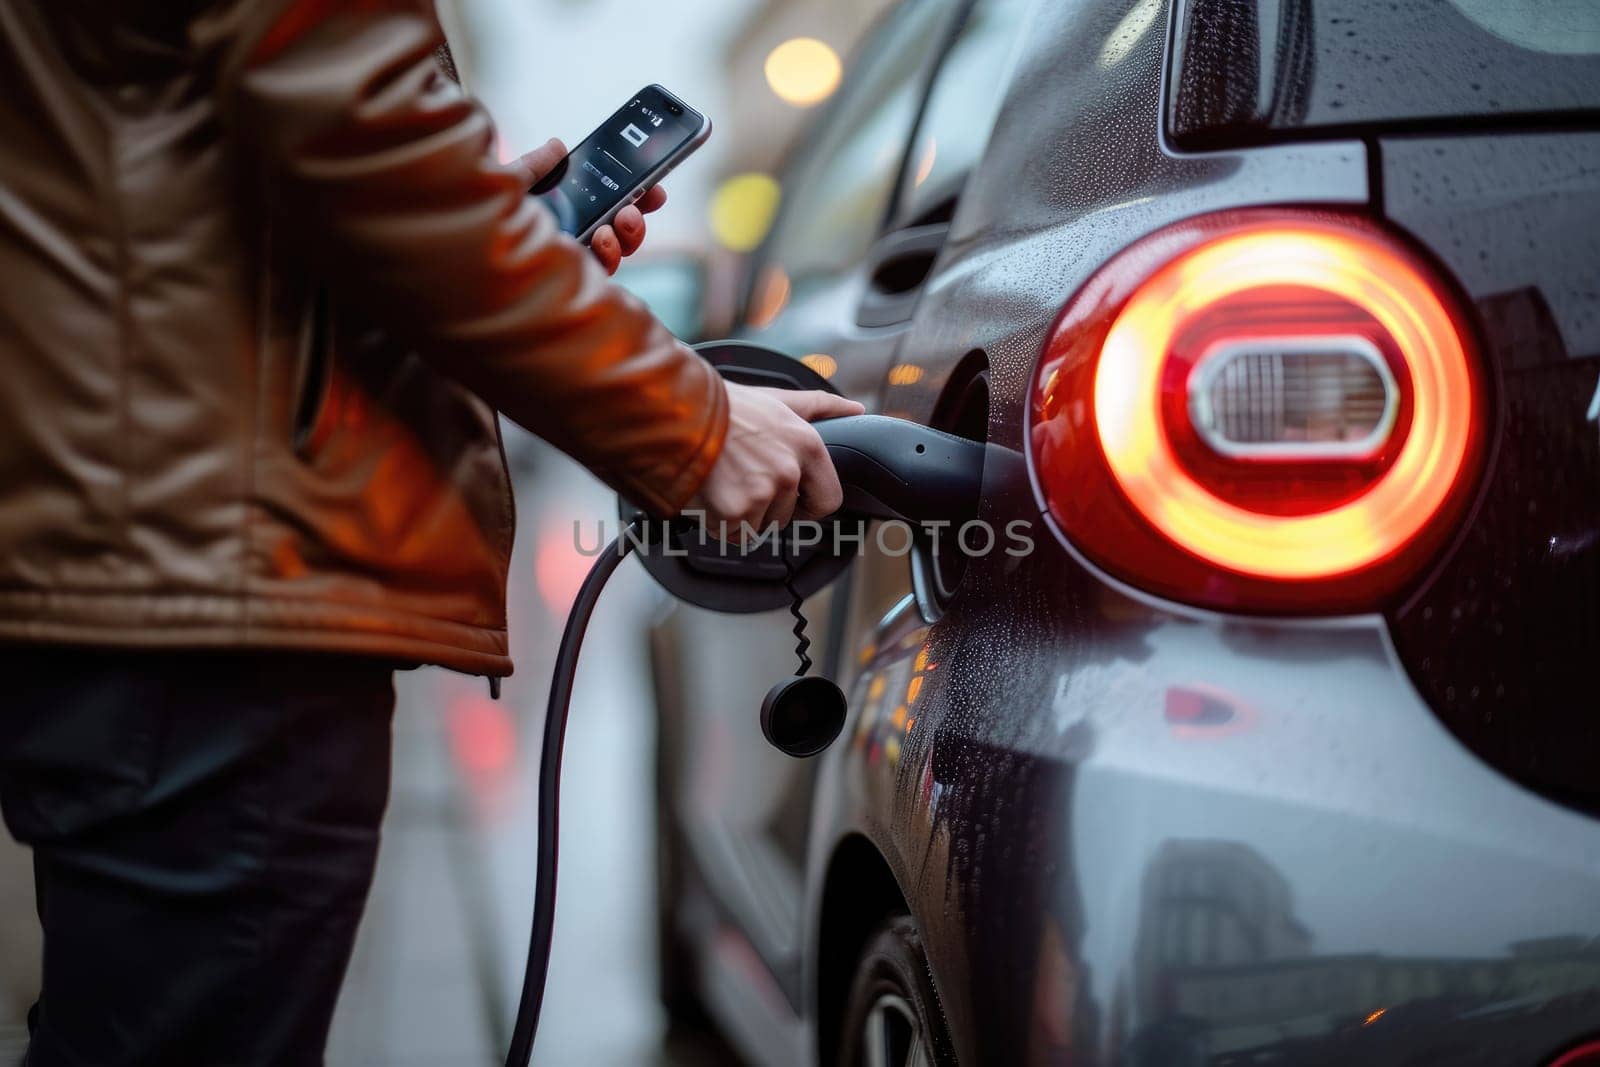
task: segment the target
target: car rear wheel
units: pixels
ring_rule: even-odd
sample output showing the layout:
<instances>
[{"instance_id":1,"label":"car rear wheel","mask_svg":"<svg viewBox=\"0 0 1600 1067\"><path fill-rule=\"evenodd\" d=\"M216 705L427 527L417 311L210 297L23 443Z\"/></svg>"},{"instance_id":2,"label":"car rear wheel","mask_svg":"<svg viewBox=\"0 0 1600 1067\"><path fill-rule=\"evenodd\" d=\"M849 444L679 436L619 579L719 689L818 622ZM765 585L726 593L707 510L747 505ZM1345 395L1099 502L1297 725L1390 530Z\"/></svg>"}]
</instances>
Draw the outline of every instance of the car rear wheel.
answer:
<instances>
[{"instance_id":1,"label":"car rear wheel","mask_svg":"<svg viewBox=\"0 0 1600 1067\"><path fill-rule=\"evenodd\" d=\"M838 1063L841 1067L947 1067L954 1062L918 926L909 916L899 915L884 922L868 940L856 969L844 1015Z\"/></svg>"}]
</instances>

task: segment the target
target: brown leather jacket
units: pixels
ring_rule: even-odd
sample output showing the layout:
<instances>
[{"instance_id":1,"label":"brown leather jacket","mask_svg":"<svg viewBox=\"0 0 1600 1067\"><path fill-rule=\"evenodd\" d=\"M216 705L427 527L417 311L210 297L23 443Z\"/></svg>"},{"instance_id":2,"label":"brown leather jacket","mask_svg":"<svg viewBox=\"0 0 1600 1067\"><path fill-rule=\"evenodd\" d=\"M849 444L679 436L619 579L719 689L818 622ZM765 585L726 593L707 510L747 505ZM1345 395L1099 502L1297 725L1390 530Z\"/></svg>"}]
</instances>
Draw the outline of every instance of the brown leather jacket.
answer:
<instances>
[{"instance_id":1,"label":"brown leather jacket","mask_svg":"<svg viewBox=\"0 0 1600 1067\"><path fill-rule=\"evenodd\" d=\"M0 639L133 646L249 646L338 650L435 663L493 676L509 673L504 595L514 516L495 408L570 453L612 485L662 514L680 509L719 454L728 416L721 380L598 269L492 157L493 131L485 112L443 75L433 53L440 39L428 0L7 0L0 4Z\"/></svg>"}]
</instances>

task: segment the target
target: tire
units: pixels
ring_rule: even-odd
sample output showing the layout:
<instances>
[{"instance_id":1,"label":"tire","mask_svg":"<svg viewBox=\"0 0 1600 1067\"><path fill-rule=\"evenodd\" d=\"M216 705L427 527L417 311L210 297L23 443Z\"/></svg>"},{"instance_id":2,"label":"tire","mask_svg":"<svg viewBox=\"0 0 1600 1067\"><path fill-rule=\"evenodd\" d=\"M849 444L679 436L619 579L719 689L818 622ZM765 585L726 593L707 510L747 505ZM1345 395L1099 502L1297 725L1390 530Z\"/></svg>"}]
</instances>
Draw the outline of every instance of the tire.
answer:
<instances>
[{"instance_id":1,"label":"tire","mask_svg":"<svg viewBox=\"0 0 1600 1067\"><path fill-rule=\"evenodd\" d=\"M858 962L844 1012L836 1063L841 1067L953 1067L955 1060L919 931L913 918L900 914L883 922L868 939Z\"/></svg>"}]
</instances>

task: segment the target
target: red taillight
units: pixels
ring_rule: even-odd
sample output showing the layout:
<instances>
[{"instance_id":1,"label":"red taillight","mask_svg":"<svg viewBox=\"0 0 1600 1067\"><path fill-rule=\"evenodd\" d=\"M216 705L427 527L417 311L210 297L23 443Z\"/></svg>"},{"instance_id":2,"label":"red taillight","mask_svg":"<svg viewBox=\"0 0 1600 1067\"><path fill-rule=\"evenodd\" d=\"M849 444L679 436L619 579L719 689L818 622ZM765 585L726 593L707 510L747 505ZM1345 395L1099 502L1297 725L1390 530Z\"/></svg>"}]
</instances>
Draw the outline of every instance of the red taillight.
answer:
<instances>
[{"instance_id":1,"label":"red taillight","mask_svg":"<svg viewBox=\"0 0 1600 1067\"><path fill-rule=\"evenodd\" d=\"M1031 419L1032 458L1038 486L1065 535L1088 556L1120 578L1177 599L1236 610L1322 612L1373 607L1396 588L1436 546L1477 470L1484 405L1476 359L1443 283L1418 255L1368 222L1344 216L1279 211L1229 213L1192 220L1143 239L1098 272L1070 302L1053 329L1040 364Z\"/></svg>"},{"instance_id":2,"label":"red taillight","mask_svg":"<svg viewBox=\"0 0 1600 1067\"><path fill-rule=\"evenodd\" d=\"M1549 1067L1600 1067L1600 1041L1591 1041L1558 1056L1556 1060Z\"/></svg>"}]
</instances>

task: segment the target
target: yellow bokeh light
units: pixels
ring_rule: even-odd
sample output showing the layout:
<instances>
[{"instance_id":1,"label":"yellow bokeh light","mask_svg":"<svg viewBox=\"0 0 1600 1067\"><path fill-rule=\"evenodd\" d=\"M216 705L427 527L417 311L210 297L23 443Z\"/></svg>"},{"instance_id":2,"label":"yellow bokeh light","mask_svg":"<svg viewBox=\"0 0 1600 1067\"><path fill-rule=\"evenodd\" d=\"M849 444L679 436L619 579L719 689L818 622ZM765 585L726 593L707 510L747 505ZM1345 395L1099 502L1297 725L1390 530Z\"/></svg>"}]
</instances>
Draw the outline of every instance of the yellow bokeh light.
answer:
<instances>
[{"instance_id":1,"label":"yellow bokeh light","mask_svg":"<svg viewBox=\"0 0 1600 1067\"><path fill-rule=\"evenodd\" d=\"M801 357L800 362L825 379L833 377L837 370L837 361L829 355L821 353L812 353Z\"/></svg>"},{"instance_id":2,"label":"yellow bokeh light","mask_svg":"<svg viewBox=\"0 0 1600 1067\"><path fill-rule=\"evenodd\" d=\"M893 386L907 386L914 385L921 381L924 375L924 369L916 364L902 363L891 368L888 374L888 383Z\"/></svg>"},{"instance_id":3,"label":"yellow bokeh light","mask_svg":"<svg viewBox=\"0 0 1600 1067\"><path fill-rule=\"evenodd\" d=\"M842 67L837 53L827 44L814 38L799 37L785 41L774 48L765 61L764 72L769 85L779 98L796 107L807 107L820 102L832 94L840 81Z\"/></svg>"},{"instance_id":4,"label":"yellow bokeh light","mask_svg":"<svg viewBox=\"0 0 1600 1067\"><path fill-rule=\"evenodd\" d=\"M736 252L748 252L758 247L770 228L781 198L781 188L778 182L767 174L751 172L733 176L722 182L714 194L710 206L710 225L714 236L722 245Z\"/></svg>"}]
</instances>

